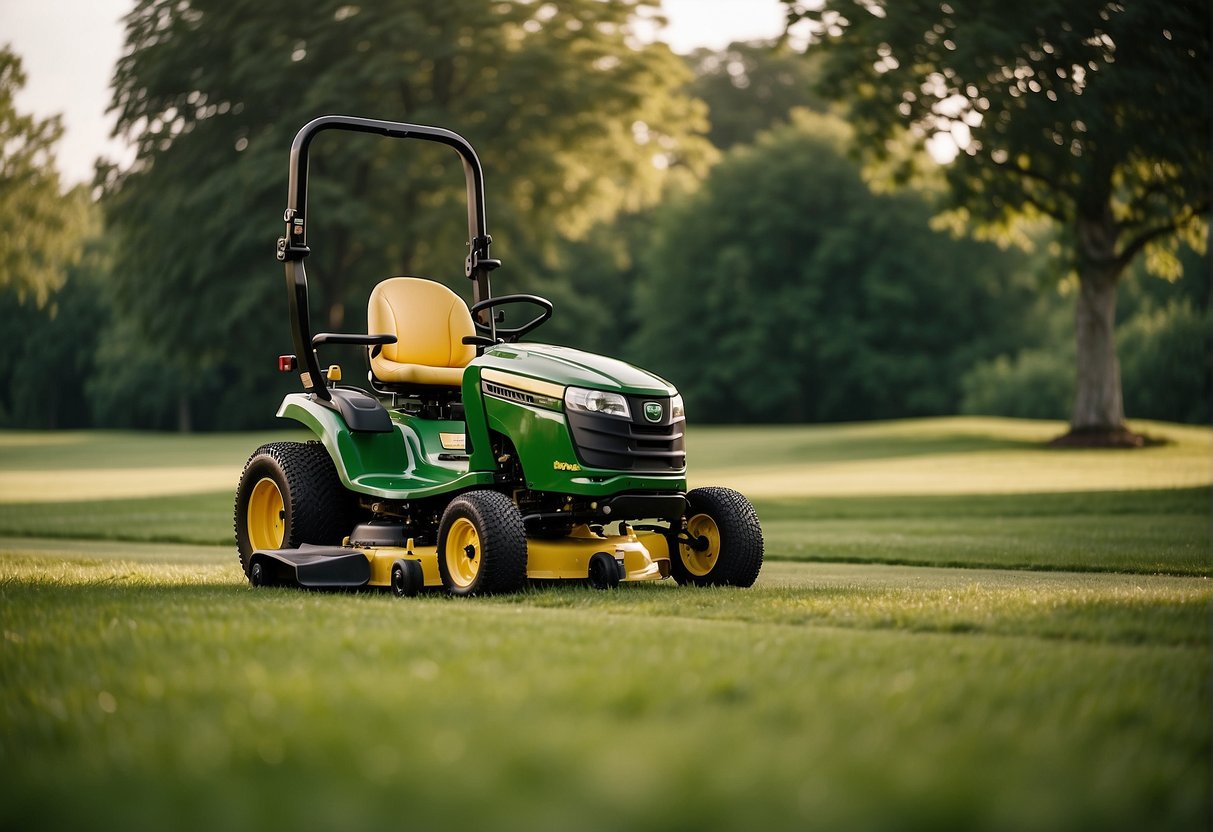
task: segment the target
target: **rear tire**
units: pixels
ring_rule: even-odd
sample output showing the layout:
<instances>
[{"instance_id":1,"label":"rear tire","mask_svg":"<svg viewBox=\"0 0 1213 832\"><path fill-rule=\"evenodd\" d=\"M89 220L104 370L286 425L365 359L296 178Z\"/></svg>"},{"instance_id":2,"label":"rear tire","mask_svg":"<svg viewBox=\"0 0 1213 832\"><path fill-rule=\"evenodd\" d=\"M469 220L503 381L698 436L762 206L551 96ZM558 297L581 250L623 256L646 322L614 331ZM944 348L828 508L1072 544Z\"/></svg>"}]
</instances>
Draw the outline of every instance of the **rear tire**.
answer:
<instances>
[{"instance_id":1,"label":"rear tire","mask_svg":"<svg viewBox=\"0 0 1213 832\"><path fill-rule=\"evenodd\" d=\"M764 545L761 527L756 513L748 500L738 492L725 488L710 487L695 489L687 494L686 527L690 537L702 540L700 549L681 542L671 554L671 573L677 582L682 585L751 587L756 579L763 563Z\"/></svg>"},{"instance_id":2,"label":"rear tire","mask_svg":"<svg viewBox=\"0 0 1213 832\"><path fill-rule=\"evenodd\" d=\"M280 442L263 445L251 455L242 472L236 494L234 514L235 535L241 569L249 576L251 553L258 549L296 548L304 543L320 545L339 545L352 528L355 511L354 496L343 487L329 454L319 442Z\"/></svg>"},{"instance_id":3,"label":"rear tire","mask_svg":"<svg viewBox=\"0 0 1213 832\"><path fill-rule=\"evenodd\" d=\"M524 588L527 572L527 547L525 530L520 512L508 498L497 492L481 490L468 492L453 499L444 511L438 534L438 564L444 586L450 594L460 596L514 593Z\"/></svg>"}]
</instances>

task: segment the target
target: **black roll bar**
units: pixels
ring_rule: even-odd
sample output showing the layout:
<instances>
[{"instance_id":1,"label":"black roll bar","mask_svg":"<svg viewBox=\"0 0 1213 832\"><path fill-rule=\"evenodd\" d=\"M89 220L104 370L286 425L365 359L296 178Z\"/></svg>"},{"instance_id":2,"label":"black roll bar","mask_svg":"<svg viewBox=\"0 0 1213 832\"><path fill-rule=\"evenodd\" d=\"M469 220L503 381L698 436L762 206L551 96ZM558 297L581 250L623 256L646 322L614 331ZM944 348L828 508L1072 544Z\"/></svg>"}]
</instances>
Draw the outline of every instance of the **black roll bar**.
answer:
<instances>
[{"instance_id":1,"label":"black roll bar","mask_svg":"<svg viewBox=\"0 0 1213 832\"><path fill-rule=\"evenodd\" d=\"M501 264L488 256L491 240L486 228L483 172L475 151L465 139L452 131L436 127L340 115L325 115L310 121L298 131L291 145L287 208L283 216L287 233L277 241L277 260L284 262L294 349L302 366L301 377L305 390L326 401L332 398L323 381L311 334L306 273L302 261L310 252L306 242L307 187L309 146L315 135L325 130L341 130L377 134L392 138L409 138L436 142L453 148L461 157L465 175L468 211L468 254L465 260L465 276L473 280L473 304L491 297L489 273ZM491 313L485 323L495 329Z\"/></svg>"}]
</instances>

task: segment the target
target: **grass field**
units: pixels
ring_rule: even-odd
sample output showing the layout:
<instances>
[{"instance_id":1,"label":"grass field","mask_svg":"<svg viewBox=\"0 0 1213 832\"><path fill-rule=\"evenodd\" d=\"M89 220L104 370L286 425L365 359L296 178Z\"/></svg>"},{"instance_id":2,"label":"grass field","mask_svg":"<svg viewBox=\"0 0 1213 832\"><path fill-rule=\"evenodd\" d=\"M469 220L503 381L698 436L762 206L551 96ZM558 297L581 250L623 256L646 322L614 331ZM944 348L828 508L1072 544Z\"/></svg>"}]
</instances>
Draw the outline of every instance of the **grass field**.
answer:
<instances>
[{"instance_id":1,"label":"grass field","mask_svg":"<svg viewBox=\"0 0 1213 832\"><path fill-rule=\"evenodd\" d=\"M767 539L768 563L752 591L692 590L661 583L598 593L574 585L476 601L249 589L236 566L231 537L231 490L246 455L268 435L0 434L0 828L181 829L860 829L1207 829L1210 824L1211 437L1209 430L1158 424L1138 426L1170 443L1138 451L1048 451L1040 446L1059 425L1005 420L948 419L845 426L692 430L689 452L696 482L739 486L755 499Z\"/></svg>"}]
</instances>

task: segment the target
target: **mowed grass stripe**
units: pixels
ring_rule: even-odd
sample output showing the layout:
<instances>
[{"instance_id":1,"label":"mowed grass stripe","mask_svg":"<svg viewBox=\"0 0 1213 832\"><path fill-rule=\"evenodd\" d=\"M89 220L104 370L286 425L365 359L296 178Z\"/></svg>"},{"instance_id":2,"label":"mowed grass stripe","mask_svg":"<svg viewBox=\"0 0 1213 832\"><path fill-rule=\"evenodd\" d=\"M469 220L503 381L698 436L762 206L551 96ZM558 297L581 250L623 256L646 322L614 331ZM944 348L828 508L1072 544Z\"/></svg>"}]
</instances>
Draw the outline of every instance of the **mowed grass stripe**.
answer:
<instances>
[{"instance_id":1,"label":"mowed grass stripe","mask_svg":"<svg viewBox=\"0 0 1213 832\"><path fill-rule=\"evenodd\" d=\"M1096 492L1056 495L990 495L925 497L819 498L757 502L770 559L896 563L977 568L1104 570L1149 573L1213 575L1213 539L1210 535L1209 488L1124 492ZM0 535L196 544L233 545L231 493L214 493L125 500L94 500L63 505L42 503L0 504Z\"/></svg>"},{"instance_id":2,"label":"mowed grass stripe","mask_svg":"<svg viewBox=\"0 0 1213 832\"><path fill-rule=\"evenodd\" d=\"M234 485L231 491L226 491L128 499L91 500L66 503L31 502L15 504L0 504L0 535L52 538L140 541L235 546L233 521Z\"/></svg>"},{"instance_id":3,"label":"mowed grass stripe","mask_svg":"<svg viewBox=\"0 0 1213 832\"><path fill-rule=\"evenodd\" d=\"M729 484L756 500L842 496L984 494L1190 488L1213 484L1213 432L1207 428L1161 423L1132 423L1163 443L1136 451L1050 450L1045 443L1065 429L1060 423L993 418L953 417L860 424L732 427L691 424L687 434L689 474L691 485ZM53 502L205 492L235 482L245 458L261 443L275 439L307 440L311 435L285 423L277 433L184 435L107 432L0 432L0 502Z\"/></svg>"},{"instance_id":4,"label":"mowed grass stripe","mask_svg":"<svg viewBox=\"0 0 1213 832\"><path fill-rule=\"evenodd\" d=\"M764 533L771 556L781 559L902 564L953 567L1116 572L1211 576L1213 571L1208 517L1204 516L1135 514L1034 517L904 518L825 520L763 520Z\"/></svg>"},{"instance_id":5,"label":"mowed grass stripe","mask_svg":"<svg viewBox=\"0 0 1213 832\"><path fill-rule=\"evenodd\" d=\"M470 602L494 608L650 618L683 618L705 623L730 621L766 625L898 629L914 632L971 633L1153 645L1209 645L1208 606L1213 597L1213 584L1206 580L1176 577L938 569L874 565L770 563L753 590L679 588L675 583L624 585L614 592L594 592L580 584L538 584L522 594ZM158 586L175 592L224 587L241 593L248 588L231 552L209 547L166 548L155 544L58 544L54 541L0 541L0 579L5 586L77 591L95 586L139 590ZM340 609L341 599L387 597L386 592L320 593L271 589L266 596L324 598ZM435 592L401 603L418 605L418 610L467 603Z\"/></svg>"},{"instance_id":6,"label":"mowed grass stripe","mask_svg":"<svg viewBox=\"0 0 1213 832\"><path fill-rule=\"evenodd\" d=\"M796 498L887 495L891 496L1077 492L1081 491L1192 488L1213 484L1213 431L1206 427L1135 421L1133 427L1154 437L1160 444L1137 450L1054 450L1046 443L1066 430L1062 423L971 417L944 418L833 425L757 426L745 429L692 425L687 432L689 476L694 485L723 481L758 500Z\"/></svg>"}]
</instances>

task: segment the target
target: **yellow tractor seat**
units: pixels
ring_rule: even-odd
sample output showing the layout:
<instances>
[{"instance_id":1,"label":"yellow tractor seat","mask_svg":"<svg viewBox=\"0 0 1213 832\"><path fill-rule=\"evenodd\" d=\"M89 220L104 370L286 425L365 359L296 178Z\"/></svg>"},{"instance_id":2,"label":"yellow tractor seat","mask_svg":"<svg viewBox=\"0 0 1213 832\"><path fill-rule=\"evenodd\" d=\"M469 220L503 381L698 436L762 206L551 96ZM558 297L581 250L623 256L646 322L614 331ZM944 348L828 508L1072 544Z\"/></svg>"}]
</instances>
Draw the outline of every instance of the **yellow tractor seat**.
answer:
<instances>
[{"instance_id":1,"label":"yellow tractor seat","mask_svg":"<svg viewBox=\"0 0 1213 832\"><path fill-rule=\"evenodd\" d=\"M465 368L475 355L475 347L461 343L463 338L476 334L468 306L457 294L441 284L430 280L412 277L393 277L380 282L372 291L368 304L368 332L396 335L396 343L383 346L370 360L372 373L376 380L390 384L460 386Z\"/></svg>"}]
</instances>

